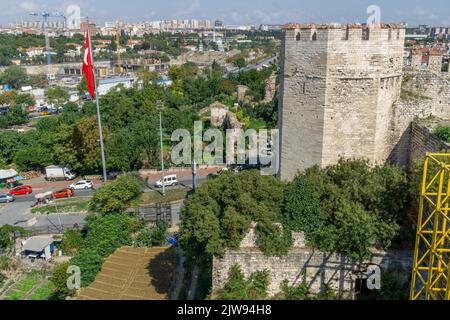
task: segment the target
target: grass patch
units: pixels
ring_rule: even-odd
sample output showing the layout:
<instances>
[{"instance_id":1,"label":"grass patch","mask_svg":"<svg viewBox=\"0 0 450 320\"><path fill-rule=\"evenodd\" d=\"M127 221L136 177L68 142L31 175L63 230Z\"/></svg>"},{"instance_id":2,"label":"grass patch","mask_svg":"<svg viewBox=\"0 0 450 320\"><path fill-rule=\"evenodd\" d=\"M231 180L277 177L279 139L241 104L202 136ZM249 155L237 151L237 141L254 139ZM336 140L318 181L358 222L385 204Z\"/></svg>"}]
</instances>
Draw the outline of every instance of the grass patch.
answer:
<instances>
[{"instance_id":1,"label":"grass patch","mask_svg":"<svg viewBox=\"0 0 450 320\"><path fill-rule=\"evenodd\" d=\"M411 99L428 100L432 100L430 97L424 96L418 93L402 88L401 93L401 98L406 100Z\"/></svg>"},{"instance_id":2,"label":"grass patch","mask_svg":"<svg viewBox=\"0 0 450 320\"><path fill-rule=\"evenodd\" d=\"M164 198L159 191L155 191L142 194L139 198L132 202L132 207L137 207L141 205L157 204L178 201L185 199L190 189L186 188L181 188L175 189L166 190L166 195Z\"/></svg>"},{"instance_id":3,"label":"grass patch","mask_svg":"<svg viewBox=\"0 0 450 320\"><path fill-rule=\"evenodd\" d=\"M250 129L257 130L267 129L268 127L267 123L264 120L260 119L253 119L250 121L249 128Z\"/></svg>"},{"instance_id":4,"label":"grass patch","mask_svg":"<svg viewBox=\"0 0 450 320\"><path fill-rule=\"evenodd\" d=\"M33 292L33 294L28 297L28 300L47 300L53 295L55 291L55 287L53 283L51 282L47 282Z\"/></svg>"},{"instance_id":5,"label":"grass patch","mask_svg":"<svg viewBox=\"0 0 450 320\"><path fill-rule=\"evenodd\" d=\"M84 212L88 212L89 200L83 199L66 199L64 200L58 200L51 204L39 207L33 208L30 213L37 214L47 214L66 213L70 212L71 213Z\"/></svg>"},{"instance_id":6,"label":"grass patch","mask_svg":"<svg viewBox=\"0 0 450 320\"><path fill-rule=\"evenodd\" d=\"M32 272L28 274L24 278L15 284L6 294L6 299L9 300L18 300L22 298L35 286L40 282L42 278L42 274L37 272Z\"/></svg>"}]
</instances>

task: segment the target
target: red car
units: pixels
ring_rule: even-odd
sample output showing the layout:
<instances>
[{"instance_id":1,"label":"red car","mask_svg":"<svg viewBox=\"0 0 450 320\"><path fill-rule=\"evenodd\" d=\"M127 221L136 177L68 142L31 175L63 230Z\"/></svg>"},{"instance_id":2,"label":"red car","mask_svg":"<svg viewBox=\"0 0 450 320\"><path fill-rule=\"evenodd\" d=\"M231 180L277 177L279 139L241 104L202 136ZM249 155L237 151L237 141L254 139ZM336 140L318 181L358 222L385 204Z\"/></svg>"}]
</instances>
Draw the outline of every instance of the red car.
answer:
<instances>
[{"instance_id":1,"label":"red car","mask_svg":"<svg viewBox=\"0 0 450 320\"><path fill-rule=\"evenodd\" d=\"M31 186L26 185L22 185L22 186L17 187L11 190L9 193L13 195L24 195L31 194L33 191Z\"/></svg>"},{"instance_id":2,"label":"red car","mask_svg":"<svg viewBox=\"0 0 450 320\"><path fill-rule=\"evenodd\" d=\"M65 198L69 198L73 197L75 193L74 192L72 189L68 188L61 190L53 193L53 197L57 199Z\"/></svg>"}]
</instances>

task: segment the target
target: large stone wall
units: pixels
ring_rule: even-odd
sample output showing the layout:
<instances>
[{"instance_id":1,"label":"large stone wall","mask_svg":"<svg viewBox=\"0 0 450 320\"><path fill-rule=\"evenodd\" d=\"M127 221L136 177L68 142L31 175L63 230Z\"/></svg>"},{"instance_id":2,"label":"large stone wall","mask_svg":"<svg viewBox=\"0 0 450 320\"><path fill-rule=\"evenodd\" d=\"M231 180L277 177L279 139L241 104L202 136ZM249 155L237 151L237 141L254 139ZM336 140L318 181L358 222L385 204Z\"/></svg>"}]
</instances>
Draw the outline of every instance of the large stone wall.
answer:
<instances>
[{"instance_id":1,"label":"large stone wall","mask_svg":"<svg viewBox=\"0 0 450 320\"><path fill-rule=\"evenodd\" d=\"M297 285L305 281L312 293L318 293L328 287L334 290L343 298L354 298L356 280L361 278L361 265L354 260L340 254L330 254L309 248L305 245L303 235L294 233L294 245L286 257L269 257L263 254L258 248L254 227L243 241L239 250L228 250L223 258L213 258L213 292L218 292L227 282L230 270L234 265L239 265L245 276L249 277L253 272L266 270L270 271L269 295L275 295L280 291L280 287L284 280L288 280L290 285ZM365 262L365 266L372 264L386 270L390 267L402 267L397 270L403 270L399 276L406 282L411 272L413 259L411 251L392 251L390 252L374 252L372 259Z\"/></svg>"},{"instance_id":2,"label":"large stone wall","mask_svg":"<svg viewBox=\"0 0 450 320\"><path fill-rule=\"evenodd\" d=\"M409 152L410 167L415 160L424 159L426 153L431 152L437 152L448 151L450 148L450 144L444 141L437 136L433 133L434 129L438 123L437 122L430 124L422 124L414 121L411 125L411 135Z\"/></svg>"},{"instance_id":3,"label":"large stone wall","mask_svg":"<svg viewBox=\"0 0 450 320\"><path fill-rule=\"evenodd\" d=\"M389 158L391 162L407 167L411 161L411 153L415 152L409 148L415 148L411 143L412 126L410 125L417 119L422 119L436 117L445 120L450 120L450 76L446 73L433 73L425 71L417 71L405 70L405 79L403 82L403 97L394 104L393 109L393 129L392 140L388 142L388 145L393 145L393 149ZM436 151L430 146L429 152Z\"/></svg>"},{"instance_id":4,"label":"large stone wall","mask_svg":"<svg viewBox=\"0 0 450 320\"><path fill-rule=\"evenodd\" d=\"M392 106L399 98L402 80L403 48L405 29L399 26L365 29L357 25L350 26L332 25L321 26L309 25L305 26L293 26L285 30L281 56L280 115L279 123L281 134L281 152L280 175L283 180L291 180L297 172L317 164L323 166L334 164L341 158L366 158L374 162L384 162L390 155L392 147L389 143L393 131Z\"/></svg>"},{"instance_id":5,"label":"large stone wall","mask_svg":"<svg viewBox=\"0 0 450 320\"><path fill-rule=\"evenodd\" d=\"M343 29L338 25L293 25L286 29L282 47L279 120L281 147L280 175L283 180L291 180L298 172L317 164L323 167L334 164L341 158L364 158L375 164L383 164L386 160L406 167L410 164L411 124L415 119L433 116L450 121L450 73L440 72L441 56L433 52L429 54L429 66L422 68L414 65L421 63L422 55L414 54L412 68L403 69L403 52L404 30L398 27L369 29L368 41L363 29L352 26Z\"/></svg>"}]
</instances>

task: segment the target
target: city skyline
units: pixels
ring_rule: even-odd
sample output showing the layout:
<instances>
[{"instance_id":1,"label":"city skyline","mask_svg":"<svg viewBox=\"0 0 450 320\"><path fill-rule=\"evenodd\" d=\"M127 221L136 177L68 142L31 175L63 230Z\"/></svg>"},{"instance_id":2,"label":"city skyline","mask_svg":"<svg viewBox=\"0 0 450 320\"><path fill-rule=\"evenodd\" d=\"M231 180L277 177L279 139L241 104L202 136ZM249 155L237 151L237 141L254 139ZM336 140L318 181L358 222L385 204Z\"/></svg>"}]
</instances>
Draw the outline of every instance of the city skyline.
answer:
<instances>
[{"instance_id":1,"label":"city skyline","mask_svg":"<svg viewBox=\"0 0 450 320\"><path fill-rule=\"evenodd\" d=\"M133 0L133 6L122 2L101 0L94 1L84 0L44 0L40 1L24 0L13 1L18 5L10 6L11 1L0 0L0 6L4 9L0 19L0 24L4 25L22 20L33 20L27 13L34 11L64 12L69 5L75 4L80 6L82 16L87 17L98 23L117 20L132 22L151 21L174 19L198 19L223 20L225 24L278 24L290 22L364 22L367 18L366 8L371 5L378 5L381 10L381 20L387 22L406 22L411 26L422 24L438 26L445 26L450 25L450 7L442 0L430 0L425 4L417 0L399 0L394 3L386 0L373 1L369 0L347 0L345 4L332 0L321 0L313 2L301 2L294 0L264 0L260 1L240 0L219 1L213 0L172 0L168 3L160 0L150 2L143 0Z\"/></svg>"}]
</instances>

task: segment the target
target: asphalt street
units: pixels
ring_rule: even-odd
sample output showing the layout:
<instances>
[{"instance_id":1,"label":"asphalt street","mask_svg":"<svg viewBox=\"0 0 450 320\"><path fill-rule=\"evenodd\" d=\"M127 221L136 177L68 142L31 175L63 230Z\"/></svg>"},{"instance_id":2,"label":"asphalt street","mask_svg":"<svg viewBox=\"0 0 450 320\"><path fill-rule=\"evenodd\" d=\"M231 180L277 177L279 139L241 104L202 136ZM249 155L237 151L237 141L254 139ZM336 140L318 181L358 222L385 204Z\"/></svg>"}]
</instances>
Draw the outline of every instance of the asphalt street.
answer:
<instances>
[{"instance_id":1,"label":"asphalt street","mask_svg":"<svg viewBox=\"0 0 450 320\"><path fill-rule=\"evenodd\" d=\"M35 195L44 191L42 190L35 190L31 195L16 196L16 200L14 202L7 204L0 204L0 225L14 225L23 227L29 229L42 229L56 227L62 225L73 225L75 224L82 225L86 217L86 214L61 214L45 215L31 214L31 206L36 202ZM179 185L174 187L167 187L168 190L175 188L192 188L193 186L192 177L184 177L179 179ZM172 213L175 225L179 222L179 212L182 204L174 204L172 207ZM91 197L94 191L92 190L83 190L81 191L76 191L73 199L85 197ZM149 185L143 192L156 192L154 185L156 181L150 180ZM197 186L201 185L207 178L206 176L197 176Z\"/></svg>"}]
</instances>

